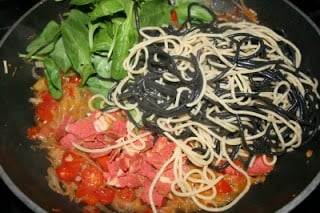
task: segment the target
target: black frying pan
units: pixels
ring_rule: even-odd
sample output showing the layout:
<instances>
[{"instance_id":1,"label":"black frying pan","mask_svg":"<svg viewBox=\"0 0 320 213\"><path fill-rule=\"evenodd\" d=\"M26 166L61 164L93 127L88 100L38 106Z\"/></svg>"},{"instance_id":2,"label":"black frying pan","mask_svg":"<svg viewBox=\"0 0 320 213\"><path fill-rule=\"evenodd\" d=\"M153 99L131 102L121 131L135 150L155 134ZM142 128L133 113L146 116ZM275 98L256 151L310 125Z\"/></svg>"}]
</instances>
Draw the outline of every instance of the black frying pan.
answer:
<instances>
[{"instance_id":1,"label":"black frying pan","mask_svg":"<svg viewBox=\"0 0 320 213\"><path fill-rule=\"evenodd\" d=\"M28 103L28 99L32 94L29 88L34 82L30 71L32 67L18 58L18 53L22 53L29 42L28 36L39 33L47 22L51 19L58 19L58 14L68 10L68 1L61 3L56 3L51 0L45 0L36 5L17 21L0 42L0 61L6 60L9 65L9 73L5 74L2 65L0 73L0 174L3 180L14 193L19 198L34 212L51 212L58 207L63 212L81 212L81 207L71 202L65 197L59 195L49 189L45 178L48 162L44 151L30 149L32 142L26 138L26 129L33 125L33 107ZM227 212L288 212L293 209L309 195L318 185L320 181L320 142L318 136L310 143L304 147L279 159L279 164L264 184L254 186L248 194L233 208ZM303 55L302 68L313 70L320 80L320 61L318 55L320 47L320 31L310 20L289 2L277 0L246 0L247 5L257 11L261 23L275 29L284 29L289 38L299 47ZM305 156L306 150L314 150L311 159Z\"/></svg>"}]
</instances>

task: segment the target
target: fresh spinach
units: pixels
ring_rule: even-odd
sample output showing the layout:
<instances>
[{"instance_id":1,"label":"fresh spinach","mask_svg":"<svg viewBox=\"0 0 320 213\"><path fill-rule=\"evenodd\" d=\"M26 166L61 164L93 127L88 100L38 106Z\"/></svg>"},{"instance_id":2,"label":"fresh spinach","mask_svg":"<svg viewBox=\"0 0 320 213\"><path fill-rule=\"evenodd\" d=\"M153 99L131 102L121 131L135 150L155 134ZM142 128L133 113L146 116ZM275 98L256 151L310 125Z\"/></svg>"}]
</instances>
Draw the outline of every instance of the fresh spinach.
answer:
<instances>
[{"instance_id":1,"label":"fresh spinach","mask_svg":"<svg viewBox=\"0 0 320 213\"><path fill-rule=\"evenodd\" d=\"M159 0L71 0L70 3L73 7L64 17L60 24L55 21L51 21L45 26L43 30L26 48L26 53L19 56L29 60L42 60L45 66L45 75L47 79L49 90L54 98L59 99L62 94L62 89L60 76L60 72L65 72L71 68L81 76L81 86L86 85L92 92L106 95L113 82L124 78L127 74L123 67L123 62L128 55L130 50L138 41L138 33L135 21L134 3L139 3L139 12L140 26L160 26L171 22L170 12L173 8L167 1ZM187 17L187 7L190 2L198 2L195 0L176 0L176 8L180 23ZM211 18L205 10L199 7L195 7L191 14L197 19L205 21L211 21Z\"/></svg>"},{"instance_id":2,"label":"fresh spinach","mask_svg":"<svg viewBox=\"0 0 320 213\"><path fill-rule=\"evenodd\" d=\"M111 50L113 45L113 39L114 35L113 34L113 30L112 26L104 25L98 29L95 29L95 30L92 35L92 41L91 48L91 52L106 52ZM90 27L89 28L90 30Z\"/></svg>"},{"instance_id":3,"label":"fresh spinach","mask_svg":"<svg viewBox=\"0 0 320 213\"><path fill-rule=\"evenodd\" d=\"M159 0L155 0L153 1L149 1L144 3L141 7L139 14L140 22L141 26L160 26L164 24L170 24L171 21L170 12L173 8L174 7L169 6L167 2L168 1Z\"/></svg>"},{"instance_id":4,"label":"fresh spinach","mask_svg":"<svg viewBox=\"0 0 320 213\"><path fill-rule=\"evenodd\" d=\"M134 2L130 0L125 0L121 1L123 2L127 16L126 20L118 27L114 40L115 44L113 51L112 63L111 68L111 77L117 80L124 78L127 74L126 70L124 70L123 63L123 62L128 55L129 51L138 40L138 33L135 25L134 6Z\"/></svg>"},{"instance_id":5,"label":"fresh spinach","mask_svg":"<svg viewBox=\"0 0 320 213\"><path fill-rule=\"evenodd\" d=\"M95 20L102 17L105 17L114 15L116 13L124 10L123 1L124 0L106 0L104 1L100 1L95 7L93 11L89 13L91 20ZM133 2L132 0L131 2Z\"/></svg>"},{"instance_id":6,"label":"fresh spinach","mask_svg":"<svg viewBox=\"0 0 320 213\"><path fill-rule=\"evenodd\" d=\"M58 68L56 64L51 58L47 57L46 57L42 60L43 62L45 67L44 71L45 75L48 80L48 86L50 91L53 98L58 99L62 97L63 92L62 87L61 78L59 70L59 66Z\"/></svg>"},{"instance_id":7,"label":"fresh spinach","mask_svg":"<svg viewBox=\"0 0 320 213\"><path fill-rule=\"evenodd\" d=\"M89 17L84 13L78 10L74 9L70 11L67 19L61 24L61 32L64 45L66 53L71 62L72 65L76 71L80 74L81 78L81 84L84 85L88 78L94 71L91 63L89 43L88 36L88 31Z\"/></svg>"},{"instance_id":8,"label":"fresh spinach","mask_svg":"<svg viewBox=\"0 0 320 213\"><path fill-rule=\"evenodd\" d=\"M60 25L58 24L54 21L50 21L44 28L40 35L33 40L26 48L27 54L24 58L29 58L33 55L40 54L46 54L51 51L54 47L54 43L60 34Z\"/></svg>"},{"instance_id":9,"label":"fresh spinach","mask_svg":"<svg viewBox=\"0 0 320 213\"><path fill-rule=\"evenodd\" d=\"M49 56L54 60L59 68L64 72L70 69L72 66L71 62L66 52L62 38L61 36L56 43L55 46L54 50L51 52Z\"/></svg>"}]
</instances>

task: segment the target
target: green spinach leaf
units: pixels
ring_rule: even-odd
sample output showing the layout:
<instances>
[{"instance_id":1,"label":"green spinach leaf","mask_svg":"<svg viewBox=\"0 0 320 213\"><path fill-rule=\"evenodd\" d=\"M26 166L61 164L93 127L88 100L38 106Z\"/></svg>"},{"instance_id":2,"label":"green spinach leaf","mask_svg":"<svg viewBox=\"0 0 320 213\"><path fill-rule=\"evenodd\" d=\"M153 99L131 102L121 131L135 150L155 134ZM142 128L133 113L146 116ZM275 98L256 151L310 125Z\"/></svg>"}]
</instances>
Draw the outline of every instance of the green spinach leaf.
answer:
<instances>
[{"instance_id":1,"label":"green spinach leaf","mask_svg":"<svg viewBox=\"0 0 320 213\"><path fill-rule=\"evenodd\" d=\"M89 17L85 14L78 10L75 9L71 10L67 19L62 23L61 28L62 37L66 53L71 62L72 65L76 71L80 74L81 78L81 85L84 85L91 74L94 73L94 70L91 63L89 42L88 29Z\"/></svg>"},{"instance_id":2,"label":"green spinach leaf","mask_svg":"<svg viewBox=\"0 0 320 213\"><path fill-rule=\"evenodd\" d=\"M53 20L48 23L38 37L37 37L27 46L26 50L28 54L27 54L26 58L30 58L31 56L36 54L40 51L45 48L49 45L51 45L49 48L51 51L52 43L52 42L56 42L55 41L60 34L60 25L54 21ZM45 53L48 53L48 50L46 50Z\"/></svg>"},{"instance_id":3,"label":"green spinach leaf","mask_svg":"<svg viewBox=\"0 0 320 213\"><path fill-rule=\"evenodd\" d=\"M43 61L45 67L44 72L47 79L49 91L53 98L57 99L61 98L61 97L63 93L61 79L59 68L52 59L48 57L44 57L42 61Z\"/></svg>"},{"instance_id":4,"label":"green spinach leaf","mask_svg":"<svg viewBox=\"0 0 320 213\"><path fill-rule=\"evenodd\" d=\"M88 85L88 89L92 92L96 94L100 94L104 96L107 96L109 91L114 83L114 81L110 80L102 80L96 77L90 77L87 82Z\"/></svg>"},{"instance_id":5,"label":"green spinach leaf","mask_svg":"<svg viewBox=\"0 0 320 213\"><path fill-rule=\"evenodd\" d=\"M121 1L123 0L105 0L100 2L99 2L94 9L89 15L91 19L91 20L95 20L101 17L111 16L116 13L124 10L124 8L122 3Z\"/></svg>"},{"instance_id":6,"label":"green spinach leaf","mask_svg":"<svg viewBox=\"0 0 320 213\"><path fill-rule=\"evenodd\" d=\"M130 0L123 0L123 5L124 3L125 7L127 18L118 28L114 40L115 43L113 51L111 69L111 75L113 79L119 80L127 76L127 72L123 67L123 62L128 55L129 51L138 40L138 34L135 23L134 8L134 2Z\"/></svg>"},{"instance_id":7,"label":"green spinach leaf","mask_svg":"<svg viewBox=\"0 0 320 213\"><path fill-rule=\"evenodd\" d=\"M170 24L171 19L170 15L170 11L171 11L173 7L169 6L167 2L168 1L159 0L155 0L153 1L149 1L142 4L139 14L140 20L140 24L142 27L149 26L160 26L164 24Z\"/></svg>"},{"instance_id":8,"label":"green spinach leaf","mask_svg":"<svg viewBox=\"0 0 320 213\"><path fill-rule=\"evenodd\" d=\"M61 69L61 70L65 72L66 71L72 67L72 65L67 55L65 50L63 41L61 37L60 37L56 43L55 46L54 50L51 52L49 56L52 58Z\"/></svg>"}]
</instances>

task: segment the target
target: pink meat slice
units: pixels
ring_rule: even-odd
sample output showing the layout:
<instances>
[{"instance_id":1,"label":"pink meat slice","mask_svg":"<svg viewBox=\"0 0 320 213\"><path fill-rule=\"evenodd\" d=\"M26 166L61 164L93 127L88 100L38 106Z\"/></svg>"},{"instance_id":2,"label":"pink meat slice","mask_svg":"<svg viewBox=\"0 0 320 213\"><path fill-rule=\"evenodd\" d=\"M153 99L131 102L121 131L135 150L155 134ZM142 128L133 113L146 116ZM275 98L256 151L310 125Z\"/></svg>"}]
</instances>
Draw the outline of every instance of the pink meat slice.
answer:
<instances>
[{"instance_id":1,"label":"pink meat slice","mask_svg":"<svg viewBox=\"0 0 320 213\"><path fill-rule=\"evenodd\" d=\"M261 155L257 157L256 158L254 162L253 162L252 166L247 169L247 173L251 176L260 176L265 175L271 172L274 168L274 166L268 165L267 165L264 163L262 155Z\"/></svg>"},{"instance_id":2,"label":"pink meat slice","mask_svg":"<svg viewBox=\"0 0 320 213\"><path fill-rule=\"evenodd\" d=\"M89 117L79 120L66 126L66 130L67 132L72 134L79 138L86 138L93 135L97 134L97 132L94 125L94 122L100 114L100 113L96 111L92 113L91 114Z\"/></svg>"}]
</instances>

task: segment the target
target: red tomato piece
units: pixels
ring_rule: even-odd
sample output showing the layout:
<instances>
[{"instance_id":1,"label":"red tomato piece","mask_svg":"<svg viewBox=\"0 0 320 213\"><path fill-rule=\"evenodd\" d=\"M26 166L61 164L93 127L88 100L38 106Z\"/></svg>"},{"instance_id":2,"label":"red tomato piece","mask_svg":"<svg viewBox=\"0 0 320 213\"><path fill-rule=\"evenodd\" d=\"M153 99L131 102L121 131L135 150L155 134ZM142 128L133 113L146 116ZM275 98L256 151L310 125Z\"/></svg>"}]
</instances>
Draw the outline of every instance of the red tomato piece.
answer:
<instances>
[{"instance_id":1,"label":"red tomato piece","mask_svg":"<svg viewBox=\"0 0 320 213\"><path fill-rule=\"evenodd\" d=\"M39 132L40 131L39 127L35 126L28 128L27 131L27 135L29 139L34 140L36 136Z\"/></svg>"},{"instance_id":2,"label":"red tomato piece","mask_svg":"<svg viewBox=\"0 0 320 213\"><path fill-rule=\"evenodd\" d=\"M66 151L63 155L62 160L64 162L77 162L82 163L86 160L84 158L79 155L75 154L75 153L70 151Z\"/></svg>"},{"instance_id":3,"label":"red tomato piece","mask_svg":"<svg viewBox=\"0 0 320 213\"><path fill-rule=\"evenodd\" d=\"M170 13L171 21L171 23L174 27L179 28L178 15L176 10L174 9L172 9Z\"/></svg>"},{"instance_id":4,"label":"red tomato piece","mask_svg":"<svg viewBox=\"0 0 320 213\"><path fill-rule=\"evenodd\" d=\"M96 195L98 198L100 203L104 205L106 205L111 204L114 199L115 195L115 189L109 187L105 187L105 188L100 189L96 191L95 190Z\"/></svg>"},{"instance_id":5,"label":"red tomato piece","mask_svg":"<svg viewBox=\"0 0 320 213\"><path fill-rule=\"evenodd\" d=\"M77 190L75 195L79 200L81 202L91 206L96 205L99 201L98 197L97 196L93 190L89 188L84 184L80 184Z\"/></svg>"},{"instance_id":6,"label":"red tomato piece","mask_svg":"<svg viewBox=\"0 0 320 213\"><path fill-rule=\"evenodd\" d=\"M97 168L93 166L89 165L82 171L81 176L81 178L82 184L88 188L93 191L98 189L103 186L105 182L104 177L101 171Z\"/></svg>"},{"instance_id":7,"label":"red tomato piece","mask_svg":"<svg viewBox=\"0 0 320 213\"><path fill-rule=\"evenodd\" d=\"M78 162L63 162L58 168L57 166L56 172L57 176L62 180L69 181L74 181L77 176L78 176L81 169L82 164Z\"/></svg>"},{"instance_id":8,"label":"red tomato piece","mask_svg":"<svg viewBox=\"0 0 320 213\"><path fill-rule=\"evenodd\" d=\"M134 189L126 187L127 188L118 189L116 193L116 197L122 200L123 201L127 202L131 202L135 200L136 198L136 193Z\"/></svg>"},{"instance_id":9,"label":"red tomato piece","mask_svg":"<svg viewBox=\"0 0 320 213\"><path fill-rule=\"evenodd\" d=\"M69 83L78 84L76 85L80 84L81 80L81 77L78 75L74 75L69 78Z\"/></svg>"},{"instance_id":10,"label":"red tomato piece","mask_svg":"<svg viewBox=\"0 0 320 213\"><path fill-rule=\"evenodd\" d=\"M217 192L218 193L228 193L232 192L232 188L226 180L222 179L215 185Z\"/></svg>"},{"instance_id":11,"label":"red tomato piece","mask_svg":"<svg viewBox=\"0 0 320 213\"><path fill-rule=\"evenodd\" d=\"M56 170L57 175L61 180L70 181L74 181L76 177L80 175L80 171L84 162L84 158L72 152L66 151L63 155L61 164Z\"/></svg>"},{"instance_id":12,"label":"red tomato piece","mask_svg":"<svg viewBox=\"0 0 320 213\"><path fill-rule=\"evenodd\" d=\"M38 121L42 122L49 121L52 119L52 111L58 104L58 102L52 98L52 97L49 92L44 92L41 96L42 101L37 106L36 110L36 114Z\"/></svg>"}]
</instances>

